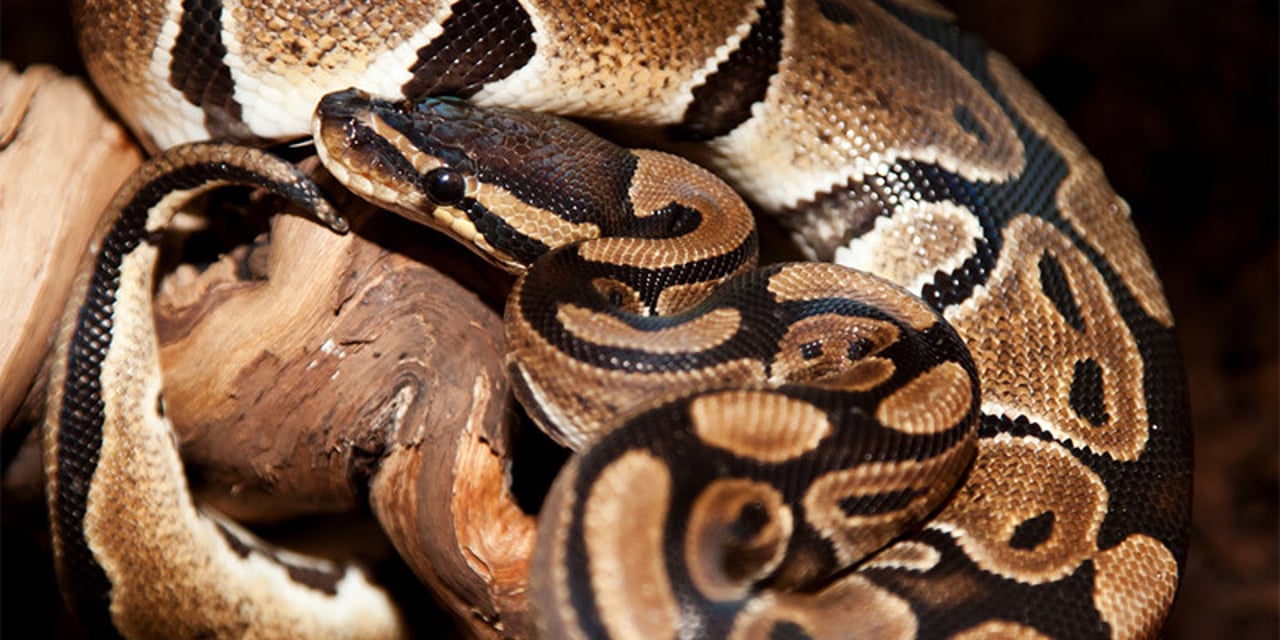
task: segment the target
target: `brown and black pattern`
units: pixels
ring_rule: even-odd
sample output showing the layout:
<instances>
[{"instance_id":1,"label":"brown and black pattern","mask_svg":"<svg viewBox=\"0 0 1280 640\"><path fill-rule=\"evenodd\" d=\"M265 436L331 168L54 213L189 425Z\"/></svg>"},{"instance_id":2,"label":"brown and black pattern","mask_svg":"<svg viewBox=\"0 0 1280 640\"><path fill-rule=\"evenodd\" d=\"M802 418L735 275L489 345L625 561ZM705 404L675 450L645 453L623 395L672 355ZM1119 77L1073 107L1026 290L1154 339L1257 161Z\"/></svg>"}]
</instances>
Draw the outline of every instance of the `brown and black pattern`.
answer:
<instances>
[{"instance_id":1,"label":"brown and black pattern","mask_svg":"<svg viewBox=\"0 0 1280 640\"><path fill-rule=\"evenodd\" d=\"M205 114L204 125L214 139L228 139L253 140L253 136L242 120L241 106L234 97L234 80L226 60L227 49L221 37L222 32L223 8L221 0L183 0L178 34L173 48L169 74L170 82L191 104L200 106Z\"/></svg>"},{"instance_id":2,"label":"brown and black pattern","mask_svg":"<svg viewBox=\"0 0 1280 640\"><path fill-rule=\"evenodd\" d=\"M536 46L533 40L534 27L525 9L515 0L482 0L474 2L460 2L455 4L449 17L442 25L443 33L417 52L417 62L410 68L414 78L406 83L402 90L404 96L411 99L443 95L470 97L486 83L500 80L525 65L535 52Z\"/></svg>"},{"instance_id":3,"label":"brown and black pattern","mask_svg":"<svg viewBox=\"0 0 1280 640\"><path fill-rule=\"evenodd\" d=\"M524 277L511 308L517 342L513 365L531 412L564 443L593 442L658 389L690 390L738 381L778 406L817 406L810 396L770 388L805 378L819 393L876 394L876 420L897 438L929 438L955 414L961 395L931 395L955 375L950 369L887 358L885 345L932 329L934 312L946 317L970 351L982 385L976 461L957 492L926 525L824 585L825 568L866 552L829 529L841 521L923 510L935 491L882 479L868 499L836 475L812 485L844 494L838 501L798 498L753 475L697 480L705 491L683 488L678 477L717 459L713 454L673 466L679 451L654 427L626 427L644 436L580 458L549 502L544 527L565 526L540 556L545 632L555 637L648 637L685 625L684 593L726 599L759 577L784 590L760 596L738 619L708 617L703 635L827 638L856 623L875 637L1153 637L1173 595L1187 541L1190 446L1185 393L1170 311L1122 201L1088 153L1009 63L951 24L951 15L926 1L782 0L353 3L221 5L227 31L201 36L225 47L233 92L219 63L187 68L171 37L181 20L155 2L125 10L87 2L79 6L83 46L111 50L90 71L141 135L165 145L199 134L299 136L319 96L357 85L390 100L441 92L464 94L479 103L586 117L663 132L790 231L810 256L875 271L923 298L919 309L895 302L898 289L880 281L854 282L867 307L895 309L873 318L812 301L805 280L849 283L851 271L791 267L732 279L725 293L713 288L754 261L754 233L712 217L719 190L700 173L683 193L650 188L646 175L669 177L659 156L636 152L570 153L524 132L452 129L455 145L508 149L497 171L454 174L388 111L358 122L368 136L347 138L387 154L374 174L343 169L355 155L336 144L355 129L338 125L316 136L333 172L364 196L453 234L504 268L522 272L539 255L552 260ZM814 457L832 424L794 413L795 440L725 403L685 399L660 409L692 449L748 452L744 459ZM710 408L754 426L739 441L707 423ZM690 555L723 534L732 568ZM176 94L191 102L200 87L223 107L164 110ZM640 536L617 537L608 527L624 513L647 525ZM903 418L912 399L939 407L933 418ZM623 222L642 228L643 243L610 237ZM170 60L171 78L151 79L152 58ZM634 537L637 548L684 561L621 554ZM548 353L538 367L519 364L531 352ZM286 88L306 86L289 102L273 99ZM624 511L623 497L635 497L643 516ZM822 308L795 316L758 310ZM696 251L669 241L699 237ZM901 450L895 463L925 460ZM112 16L125 22L92 31ZM576 148L601 150L587 137Z\"/></svg>"},{"instance_id":4,"label":"brown and black pattern","mask_svg":"<svg viewBox=\"0 0 1280 640\"><path fill-rule=\"evenodd\" d=\"M938 506L968 464L979 395L971 359L952 331L927 304L877 277L829 264L798 263L745 272L754 262L754 233L745 206L692 165L661 155L619 149L575 170L601 176L629 175L630 221L598 209L601 237L558 244L542 237L550 251L512 270L522 273L506 308L512 372L524 403L551 436L582 452L558 481L543 517L535 596L545 634L651 638L694 630L722 636L773 593L813 587L854 565ZM539 140L553 149L582 135L577 126L522 112L470 109L457 102L430 100L405 108L347 92L330 109L322 107L317 139L330 170L353 184L397 166L417 168L421 175L401 179L422 206L411 218L458 218L439 209L467 210L481 204L495 216L526 217L525 207L570 202L541 194L508 211L484 197L483 183L517 184L559 165L508 164L509 144L490 144L471 128L509 120L501 132L546 127ZM469 187L442 199L430 190L443 171ZM497 255L511 256L516 237L480 231ZM339 145L372 135L385 122L383 144L353 152ZM622 424L616 418L675 395L683 396ZM375 188L362 194L401 211L405 198L395 193L381 201ZM654 226L673 207L684 208L684 221ZM640 537L616 526L622 517L639 518ZM445 229L467 243L473 229ZM410 113L419 120L412 132L399 123ZM564 208L559 216L579 222L576 209ZM693 285L702 292L682 298ZM667 293L681 291L679 304Z\"/></svg>"},{"instance_id":5,"label":"brown and black pattern","mask_svg":"<svg viewBox=\"0 0 1280 640\"><path fill-rule=\"evenodd\" d=\"M699 86L692 90L692 101L688 106L679 125L672 128L671 132L676 137L691 140L708 140L728 133L750 117L752 106L764 100L772 78L777 74L783 43L782 25L783 0L765 0L749 33L739 44L728 58Z\"/></svg>"},{"instance_id":6,"label":"brown and black pattern","mask_svg":"<svg viewBox=\"0 0 1280 640\"><path fill-rule=\"evenodd\" d=\"M45 463L52 479L49 500L57 572L69 604L87 632L102 637L210 636L249 632L286 634L316 632L346 632L369 637L388 637L403 632L397 611L357 570L320 560L286 557L204 512L193 502L176 445L176 437L163 409L160 368L151 301L158 250L152 235L162 231L180 205L199 194L227 183L263 187L293 201L300 209L342 231L346 224L325 202L312 182L288 163L258 150L227 145L197 144L173 148L144 165L120 191L93 246L87 270L71 300L58 344L45 429ZM327 606L334 613L315 617Z\"/></svg>"}]
</instances>

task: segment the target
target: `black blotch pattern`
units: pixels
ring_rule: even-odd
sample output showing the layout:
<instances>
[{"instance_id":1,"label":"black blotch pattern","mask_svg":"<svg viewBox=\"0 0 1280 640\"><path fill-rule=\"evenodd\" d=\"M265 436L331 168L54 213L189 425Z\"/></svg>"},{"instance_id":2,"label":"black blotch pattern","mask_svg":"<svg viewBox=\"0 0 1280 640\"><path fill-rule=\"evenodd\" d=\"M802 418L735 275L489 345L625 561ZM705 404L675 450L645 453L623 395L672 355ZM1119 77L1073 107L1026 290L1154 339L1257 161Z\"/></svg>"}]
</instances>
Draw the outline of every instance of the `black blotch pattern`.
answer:
<instances>
[{"instance_id":1,"label":"black blotch pattern","mask_svg":"<svg viewBox=\"0 0 1280 640\"><path fill-rule=\"evenodd\" d=\"M672 202L644 217L633 218L630 223L627 235L646 238L673 238L692 233L702 225L702 214L699 210Z\"/></svg>"},{"instance_id":2,"label":"black blotch pattern","mask_svg":"<svg viewBox=\"0 0 1280 640\"><path fill-rule=\"evenodd\" d=\"M1109 416L1105 409L1104 382L1100 365L1092 359L1076 361L1069 397L1069 403L1075 413L1096 427L1104 426L1109 420Z\"/></svg>"},{"instance_id":3,"label":"black blotch pattern","mask_svg":"<svg viewBox=\"0 0 1280 640\"><path fill-rule=\"evenodd\" d=\"M846 516L861 516L882 514L900 510L906 507L914 500L926 492L920 489L905 489L896 491L890 491L864 496L846 496L839 501L838 505Z\"/></svg>"},{"instance_id":4,"label":"black blotch pattern","mask_svg":"<svg viewBox=\"0 0 1280 640\"><path fill-rule=\"evenodd\" d=\"M875 345L869 340L863 339L855 339L849 345L847 352L847 358L851 361L856 361L868 355Z\"/></svg>"},{"instance_id":5,"label":"black blotch pattern","mask_svg":"<svg viewBox=\"0 0 1280 640\"><path fill-rule=\"evenodd\" d=\"M812 637L799 625L793 622L784 620L776 622L771 628L768 636L769 640L812 640Z\"/></svg>"},{"instance_id":6,"label":"black blotch pattern","mask_svg":"<svg viewBox=\"0 0 1280 640\"><path fill-rule=\"evenodd\" d=\"M701 85L692 91L693 99L687 108L680 124L671 129L671 135L677 139L702 141L726 135L750 118L752 105L763 100L773 76L777 73L782 43L782 0L766 0L752 29L735 50Z\"/></svg>"},{"instance_id":7,"label":"black blotch pattern","mask_svg":"<svg viewBox=\"0 0 1280 640\"><path fill-rule=\"evenodd\" d=\"M230 69L225 62L227 50L221 39L221 24L222 6L220 0L183 0L182 16L170 63L170 84L181 93L188 102L201 108L204 113L204 125L214 139L256 140L242 120L241 105L233 98L234 84Z\"/></svg>"},{"instance_id":8,"label":"black blotch pattern","mask_svg":"<svg viewBox=\"0 0 1280 640\"><path fill-rule=\"evenodd\" d=\"M507 77L525 65L537 53L533 37L535 30L528 14L515 0L482 0L454 3L455 12L443 25L442 34L418 51L417 60L410 69L414 77L401 87L404 96L411 100L429 96L450 95L466 98L473 95L487 84Z\"/></svg>"},{"instance_id":9,"label":"black blotch pattern","mask_svg":"<svg viewBox=\"0 0 1280 640\"><path fill-rule=\"evenodd\" d=\"M919 626L916 638L948 638L993 619L1006 620L1027 626L1047 636L1067 638L1110 638L1112 629L1101 618L1093 601L1094 567L1090 559L1080 563L1071 574L1047 583L1029 584L1005 578L978 568L948 533L927 529L911 537L937 550L941 557L933 569L923 572L893 569L870 569L860 573L879 586L910 600ZM949 586L954 588L939 592Z\"/></svg>"},{"instance_id":10,"label":"black blotch pattern","mask_svg":"<svg viewBox=\"0 0 1280 640\"><path fill-rule=\"evenodd\" d=\"M957 105L952 112L953 117L963 130L977 138L981 143L986 144L990 142L990 134L985 127L983 127L971 110L966 105Z\"/></svg>"},{"instance_id":11,"label":"black blotch pattern","mask_svg":"<svg viewBox=\"0 0 1280 640\"><path fill-rule=\"evenodd\" d=\"M1067 323L1078 332L1083 332L1085 328L1083 318L1069 281L1063 268L1058 260L1048 252L1044 252L1039 261L1039 268L1041 289Z\"/></svg>"},{"instance_id":12,"label":"black blotch pattern","mask_svg":"<svg viewBox=\"0 0 1280 640\"><path fill-rule=\"evenodd\" d=\"M1009 546L1015 549L1024 550L1032 550L1049 540L1052 535L1056 521L1056 514L1052 511L1047 511L1021 522L1015 529L1009 541Z\"/></svg>"},{"instance_id":13,"label":"black blotch pattern","mask_svg":"<svg viewBox=\"0 0 1280 640\"><path fill-rule=\"evenodd\" d=\"M839 2L833 2L829 0L819 0L818 5L819 11L826 19L835 23L849 25L856 25L860 20L857 14L848 6Z\"/></svg>"},{"instance_id":14,"label":"black blotch pattern","mask_svg":"<svg viewBox=\"0 0 1280 640\"><path fill-rule=\"evenodd\" d=\"M500 216L494 214L473 198L466 198L455 206L464 212L479 232L491 245L505 252L524 264L529 264L549 251L549 247L540 241L521 233Z\"/></svg>"},{"instance_id":15,"label":"black blotch pattern","mask_svg":"<svg viewBox=\"0 0 1280 640\"><path fill-rule=\"evenodd\" d=\"M290 563L277 553L241 537L222 524L215 522L216 528L231 549L242 559L247 559L250 555L257 554L285 569L292 581L324 594L332 596L337 595L337 586L345 572L335 565L328 569L305 566Z\"/></svg>"},{"instance_id":16,"label":"black blotch pattern","mask_svg":"<svg viewBox=\"0 0 1280 640\"><path fill-rule=\"evenodd\" d=\"M1067 173L1063 158L1014 113L987 70L987 53L980 41L958 29L951 21L918 14L891 0L875 0L878 6L953 56L1002 105L1013 120L1027 151L1025 170L1008 188L991 184L971 209L982 218L989 250L998 255L1001 245L999 229L1010 216L1029 212L1049 222L1070 239L1102 277L1139 350L1144 364L1143 393L1151 428L1140 459L1119 461L1104 453L1077 448L1073 453L1110 487L1124 487L1109 495L1109 507L1097 536L1098 549L1109 549L1139 532L1159 540L1171 550L1181 567L1185 559L1189 533L1192 447L1185 390L1186 382L1175 333L1148 315L1111 264L1058 213L1053 196ZM1108 637L1112 630L1099 617L1091 598L1094 575L1093 563L1085 561L1073 575L1051 584L1030 586L997 579L975 570L970 573L983 583L963 604L948 600L946 607L921 606L916 609L922 636L946 637L995 616L1010 617L1055 637ZM921 603L935 601L934 576L943 584L947 575L971 569L960 550L944 552L944 556L958 557L961 568L921 577L887 572L879 582ZM979 436L987 438L999 433L1055 440L1046 430L1024 417L983 416ZM916 537L941 548L955 547L943 533L927 532ZM936 306L946 303L947 297L927 297ZM1009 612L1009 602L1023 603L1017 612ZM988 227L987 216L998 224Z\"/></svg>"},{"instance_id":17,"label":"black blotch pattern","mask_svg":"<svg viewBox=\"0 0 1280 640\"><path fill-rule=\"evenodd\" d=\"M771 520L765 506L759 502L751 502L746 504L740 509L739 513L732 526L732 535L740 540L750 540L760 533Z\"/></svg>"},{"instance_id":18,"label":"black blotch pattern","mask_svg":"<svg viewBox=\"0 0 1280 640\"><path fill-rule=\"evenodd\" d=\"M810 360L821 356L823 350L821 341L814 340L801 345L801 356L806 360Z\"/></svg>"}]
</instances>

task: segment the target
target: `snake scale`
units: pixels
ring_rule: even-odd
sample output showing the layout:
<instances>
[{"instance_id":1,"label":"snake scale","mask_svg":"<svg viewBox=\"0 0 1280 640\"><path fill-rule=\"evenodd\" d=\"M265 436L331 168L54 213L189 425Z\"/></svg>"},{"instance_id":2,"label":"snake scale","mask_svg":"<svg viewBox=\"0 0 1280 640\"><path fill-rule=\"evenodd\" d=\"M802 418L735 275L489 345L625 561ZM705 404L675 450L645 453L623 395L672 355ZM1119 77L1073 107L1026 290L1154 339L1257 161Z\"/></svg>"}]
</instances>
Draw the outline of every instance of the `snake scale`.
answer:
<instances>
[{"instance_id":1,"label":"snake scale","mask_svg":"<svg viewBox=\"0 0 1280 640\"><path fill-rule=\"evenodd\" d=\"M1154 637L1173 599L1187 542L1191 448L1185 392L1170 310L1123 203L1079 141L1007 61L955 27L948 12L924 0L583 0L425 0L421 2L76 1L73 9L92 78L142 140L160 153L123 187L84 267L59 337L44 441L56 568L70 608L94 637L394 637L405 632L392 602L358 570L273 549L191 501L164 405L150 306L159 231L190 196L229 183L268 188L340 231L344 224L307 178L273 155L227 142L255 144L312 135L326 168L358 195L449 234L519 277L507 307L511 371L523 404L553 438L577 450L543 506L530 595L544 637L1031 638ZM740 195L787 230L810 261L755 267L757 233ZM715 175L666 152L624 149L554 115L599 123L700 163Z\"/></svg>"}]
</instances>

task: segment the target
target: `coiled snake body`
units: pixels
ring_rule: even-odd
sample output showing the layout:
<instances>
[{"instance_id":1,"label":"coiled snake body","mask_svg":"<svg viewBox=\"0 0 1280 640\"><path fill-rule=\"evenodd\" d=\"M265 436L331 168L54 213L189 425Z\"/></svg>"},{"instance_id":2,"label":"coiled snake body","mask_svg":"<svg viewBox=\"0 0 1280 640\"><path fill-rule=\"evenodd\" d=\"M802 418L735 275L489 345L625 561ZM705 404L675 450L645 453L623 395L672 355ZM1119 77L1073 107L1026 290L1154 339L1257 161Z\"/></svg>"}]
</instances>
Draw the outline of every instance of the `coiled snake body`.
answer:
<instances>
[{"instance_id":1,"label":"coiled snake body","mask_svg":"<svg viewBox=\"0 0 1280 640\"><path fill-rule=\"evenodd\" d=\"M574 3L491 1L285 4L80 2L75 9L93 78L134 128L158 149L207 137L251 141L313 134L328 170L363 197L457 236L496 264L523 273L507 309L513 372L525 406L561 442L582 450L561 474L541 516L533 591L541 632L551 637L1153 637L1173 597L1186 542L1190 448L1183 384L1169 311L1126 211L1093 159L1008 62L951 26L945 11L925 2L737 0ZM196 144L166 151L124 187L66 318L52 389L45 450L58 572L73 609L93 632L121 635L396 635L398 622L388 601L356 573L257 546L231 525L192 507L164 413L149 302L155 250L150 241L183 196L227 182L266 185L337 227L341 223L305 179L280 160L242 147ZM497 107L542 111L622 124L705 164L789 230L810 258L842 264L792 263L754 270L756 236L745 207L719 180L669 155L617 148L565 122Z\"/></svg>"}]
</instances>

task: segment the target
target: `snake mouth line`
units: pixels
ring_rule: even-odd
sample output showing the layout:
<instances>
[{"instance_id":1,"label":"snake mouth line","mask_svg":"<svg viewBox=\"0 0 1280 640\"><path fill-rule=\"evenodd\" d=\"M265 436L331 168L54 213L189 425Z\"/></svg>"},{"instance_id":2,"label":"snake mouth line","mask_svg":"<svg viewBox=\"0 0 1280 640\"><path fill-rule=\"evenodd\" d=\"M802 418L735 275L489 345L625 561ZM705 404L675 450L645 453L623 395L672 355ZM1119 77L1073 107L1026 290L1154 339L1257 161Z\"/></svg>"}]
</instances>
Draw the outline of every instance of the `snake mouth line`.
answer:
<instances>
[{"instance_id":1,"label":"snake mouth line","mask_svg":"<svg viewBox=\"0 0 1280 640\"><path fill-rule=\"evenodd\" d=\"M549 247L490 211L476 194L482 187L465 154L455 143L435 138L436 131L446 136L454 134L446 118L426 119L416 117L401 104L379 100L362 91L353 89L324 96L313 114L312 127L317 153L325 167L353 193L380 207L451 236L495 266L511 273L523 272L534 257L545 252ZM425 183L437 169L453 169L464 175L467 196L447 205L437 204ZM494 239L516 239L513 246L499 245ZM442 110L455 107L451 101L440 101Z\"/></svg>"},{"instance_id":2,"label":"snake mouth line","mask_svg":"<svg viewBox=\"0 0 1280 640\"><path fill-rule=\"evenodd\" d=\"M379 207L395 212L412 221L426 225L453 236L486 258L503 264L507 261L487 242L463 209L435 205L418 187L419 177L443 165L440 161L417 150L403 135L374 112L370 96L358 89L327 95L317 107L312 124L317 155L330 173L355 194Z\"/></svg>"},{"instance_id":3,"label":"snake mouth line","mask_svg":"<svg viewBox=\"0 0 1280 640\"><path fill-rule=\"evenodd\" d=\"M327 146L318 142L316 146L318 155L328 171L339 181L355 194L377 206L396 213L413 222L425 225L454 237L483 257L505 268L511 261L490 245L464 211L456 208L437 206L418 191L396 189L367 172L358 170L349 159L349 153L337 158Z\"/></svg>"}]
</instances>

